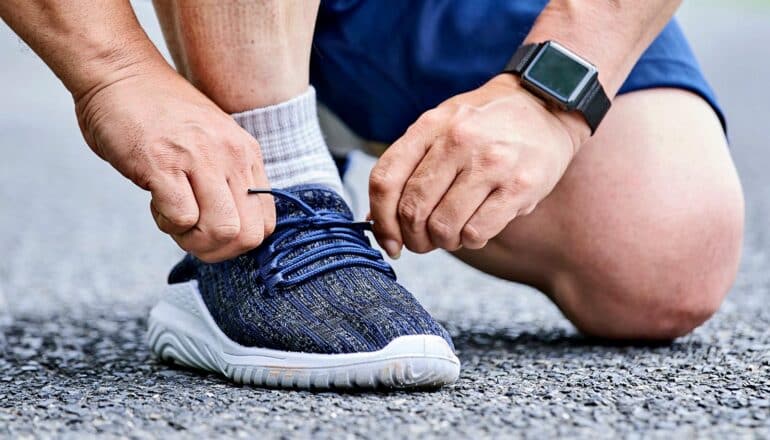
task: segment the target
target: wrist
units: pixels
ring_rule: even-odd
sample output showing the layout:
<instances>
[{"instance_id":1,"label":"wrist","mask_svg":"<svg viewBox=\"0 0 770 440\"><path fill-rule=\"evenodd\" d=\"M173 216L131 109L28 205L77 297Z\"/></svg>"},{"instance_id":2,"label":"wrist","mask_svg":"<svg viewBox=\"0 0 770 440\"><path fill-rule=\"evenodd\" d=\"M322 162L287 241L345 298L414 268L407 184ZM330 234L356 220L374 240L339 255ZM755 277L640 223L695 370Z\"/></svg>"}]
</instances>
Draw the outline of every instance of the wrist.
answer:
<instances>
[{"instance_id":1,"label":"wrist","mask_svg":"<svg viewBox=\"0 0 770 440\"><path fill-rule=\"evenodd\" d=\"M128 0L105 0L97 2L82 0L61 1L55 0L2 0L0 4L0 17L30 46L51 69L77 101L90 91L134 71L147 69L149 65L170 68L142 29Z\"/></svg>"},{"instance_id":2,"label":"wrist","mask_svg":"<svg viewBox=\"0 0 770 440\"><path fill-rule=\"evenodd\" d=\"M560 122L562 127L571 139L574 155L579 149L591 136L591 128L583 116L576 112L563 110L555 106L550 105L527 90L522 86L520 77L510 73L503 73L491 78L490 83L504 90L505 94L523 94L541 104L543 108L554 116Z\"/></svg>"},{"instance_id":3,"label":"wrist","mask_svg":"<svg viewBox=\"0 0 770 440\"><path fill-rule=\"evenodd\" d=\"M584 2L572 0L551 0L541 12L523 43L537 43L552 40L558 42L598 68L599 80L608 96L613 97L617 92L641 55L669 21L682 0L649 0L645 1L617 0L610 2Z\"/></svg>"},{"instance_id":4,"label":"wrist","mask_svg":"<svg viewBox=\"0 0 770 440\"><path fill-rule=\"evenodd\" d=\"M157 73L168 73L173 71L154 46L144 35L144 40L122 41L116 44L110 42L95 44L86 44L81 56L80 65L70 77L62 79L76 103L88 100L99 91L126 78Z\"/></svg>"},{"instance_id":5,"label":"wrist","mask_svg":"<svg viewBox=\"0 0 770 440\"><path fill-rule=\"evenodd\" d=\"M571 2L563 1L549 3L539 16L523 44L530 43L537 43L550 40L556 41L574 52L598 68L599 80L609 97L614 95L622 83L624 76L622 72L626 70L624 64L628 62L625 52L628 52L629 42L626 35L617 35L613 26L606 21L612 18L592 7L581 5L577 6ZM599 40L592 30L596 28L602 29L603 37ZM584 26L584 23L592 23L591 27Z\"/></svg>"}]
</instances>

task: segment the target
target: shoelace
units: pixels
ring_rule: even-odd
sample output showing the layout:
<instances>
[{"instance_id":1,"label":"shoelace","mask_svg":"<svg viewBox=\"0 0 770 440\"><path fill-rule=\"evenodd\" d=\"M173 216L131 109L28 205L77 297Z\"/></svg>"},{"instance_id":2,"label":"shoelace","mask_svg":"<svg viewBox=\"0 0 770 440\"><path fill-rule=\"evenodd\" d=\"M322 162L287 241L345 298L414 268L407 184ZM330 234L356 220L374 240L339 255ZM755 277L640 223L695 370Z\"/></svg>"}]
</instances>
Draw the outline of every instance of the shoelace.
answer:
<instances>
[{"instance_id":1,"label":"shoelace","mask_svg":"<svg viewBox=\"0 0 770 440\"><path fill-rule=\"evenodd\" d=\"M260 266L259 276L265 284L268 292L275 292L276 288L295 286L319 275L342 268L354 266L370 267L395 279L395 274L390 266L384 260L381 253L371 247L371 243L362 231L371 230L371 223L351 221L338 212L320 210L316 210L291 193L276 189L249 189L248 194L269 194L290 202L299 208L306 215L281 219L277 221L275 231L257 250L257 259ZM290 258L286 258L292 253L315 242L333 240L334 242L313 247ZM327 259L310 270L302 271L306 266ZM333 260L328 257L348 254L348 258Z\"/></svg>"}]
</instances>

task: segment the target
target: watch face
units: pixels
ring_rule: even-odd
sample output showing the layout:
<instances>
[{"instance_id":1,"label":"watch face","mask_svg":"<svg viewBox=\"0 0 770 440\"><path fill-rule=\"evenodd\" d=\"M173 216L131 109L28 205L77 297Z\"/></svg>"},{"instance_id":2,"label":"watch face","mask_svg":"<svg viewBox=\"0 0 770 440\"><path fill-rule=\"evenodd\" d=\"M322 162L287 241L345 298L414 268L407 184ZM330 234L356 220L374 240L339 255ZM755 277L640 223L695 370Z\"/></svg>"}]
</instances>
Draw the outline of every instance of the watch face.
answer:
<instances>
[{"instance_id":1,"label":"watch face","mask_svg":"<svg viewBox=\"0 0 770 440\"><path fill-rule=\"evenodd\" d=\"M579 97L587 82L592 78L596 71L594 67L554 42L548 42L541 50L523 74L524 78L540 88L563 105L570 106Z\"/></svg>"}]
</instances>

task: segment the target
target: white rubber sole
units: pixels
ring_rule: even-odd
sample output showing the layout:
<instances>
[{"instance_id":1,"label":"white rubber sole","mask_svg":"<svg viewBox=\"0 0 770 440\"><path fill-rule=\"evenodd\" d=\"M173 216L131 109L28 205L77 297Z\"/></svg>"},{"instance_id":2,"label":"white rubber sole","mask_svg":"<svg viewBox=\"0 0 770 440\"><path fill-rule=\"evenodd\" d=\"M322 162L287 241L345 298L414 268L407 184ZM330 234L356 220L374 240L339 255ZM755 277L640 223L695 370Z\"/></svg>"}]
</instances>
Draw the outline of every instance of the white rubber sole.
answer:
<instances>
[{"instance_id":1,"label":"white rubber sole","mask_svg":"<svg viewBox=\"0 0 770 440\"><path fill-rule=\"evenodd\" d=\"M151 351L161 359L186 366L220 373L236 382L260 386L307 389L320 388L357 388L361 389L388 388L437 387L455 382L459 376L460 362L444 339L434 335L414 335L399 337L379 351L344 354L326 354L291 352L242 346L228 338L214 322L199 293L196 280L169 286L159 303L150 312L148 338Z\"/></svg>"}]
</instances>

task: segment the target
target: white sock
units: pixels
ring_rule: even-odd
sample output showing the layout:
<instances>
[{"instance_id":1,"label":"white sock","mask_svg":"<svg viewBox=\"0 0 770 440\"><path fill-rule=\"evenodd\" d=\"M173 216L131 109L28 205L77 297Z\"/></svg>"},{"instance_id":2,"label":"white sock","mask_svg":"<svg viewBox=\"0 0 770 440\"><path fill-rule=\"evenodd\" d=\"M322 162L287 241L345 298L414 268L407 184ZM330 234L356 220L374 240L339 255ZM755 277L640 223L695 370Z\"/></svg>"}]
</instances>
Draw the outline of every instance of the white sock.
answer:
<instances>
[{"instance_id":1,"label":"white sock","mask_svg":"<svg viewBox=\"0 0 770 440\"><path fill-rule=\"evenodd\" d=\"M323 137L318 121L315 90L311 85L306 92L285 102L266 107L249 110L231 115L239 125L256 138L260 145L268 180L273 188L283 188L300 184L324 184L342 195L342 184L336 167Z\"/></svg>"}]
</instances>

